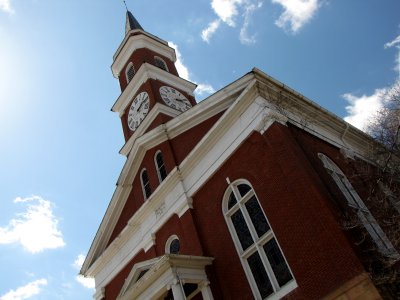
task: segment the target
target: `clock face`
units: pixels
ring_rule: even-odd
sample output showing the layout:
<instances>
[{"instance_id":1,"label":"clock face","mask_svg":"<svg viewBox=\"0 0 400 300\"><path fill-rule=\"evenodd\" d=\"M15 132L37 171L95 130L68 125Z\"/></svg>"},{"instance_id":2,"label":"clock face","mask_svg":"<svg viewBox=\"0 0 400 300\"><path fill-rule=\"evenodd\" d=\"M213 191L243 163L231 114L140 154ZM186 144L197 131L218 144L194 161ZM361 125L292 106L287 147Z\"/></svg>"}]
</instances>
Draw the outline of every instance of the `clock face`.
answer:
<instances>
[{"instance_id":1,"label":"clock face","mask_svg":"<svg viewBox=\"0 0 400 300\"><path fill-rule=\"evenodd\" d=\"M131 130L136 130L142 121L146 116L149 110L150 103L148 94L145 92L141 92L133 101L129 110L128 117L128 125Z\"/></svg>"},{"instance_id":2,"label":"clock face","mask_svg":"<svg viewBox=\"0 0 400 300\"><path fill-rule=\"evenodd\" d=\"M162 98L167 105L173 108L181 111L185 111L190 108L192 107L192 106L188 99L182 94L177 90L171 87L166 86L162 86L159 90Z\"/></svg>"}]
</instances>

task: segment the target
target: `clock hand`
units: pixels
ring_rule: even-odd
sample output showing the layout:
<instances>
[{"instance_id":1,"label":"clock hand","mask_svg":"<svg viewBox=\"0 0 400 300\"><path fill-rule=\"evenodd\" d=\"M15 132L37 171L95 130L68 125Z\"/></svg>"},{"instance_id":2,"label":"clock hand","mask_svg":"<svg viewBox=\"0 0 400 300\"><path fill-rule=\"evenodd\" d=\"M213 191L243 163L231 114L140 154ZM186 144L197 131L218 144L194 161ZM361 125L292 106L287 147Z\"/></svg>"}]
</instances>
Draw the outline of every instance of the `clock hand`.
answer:
<instances>
[{"instance_id":1,"label":"clock hand","mask_svg":"<svg viewBox=\"0 0 400 300\"><path fill-rule=\"evenodd\" d=\"M137 111L138 113L140 111L142 106L143 106L144 102L142 102L138 108Z\"/></svg>"}]
</instances>

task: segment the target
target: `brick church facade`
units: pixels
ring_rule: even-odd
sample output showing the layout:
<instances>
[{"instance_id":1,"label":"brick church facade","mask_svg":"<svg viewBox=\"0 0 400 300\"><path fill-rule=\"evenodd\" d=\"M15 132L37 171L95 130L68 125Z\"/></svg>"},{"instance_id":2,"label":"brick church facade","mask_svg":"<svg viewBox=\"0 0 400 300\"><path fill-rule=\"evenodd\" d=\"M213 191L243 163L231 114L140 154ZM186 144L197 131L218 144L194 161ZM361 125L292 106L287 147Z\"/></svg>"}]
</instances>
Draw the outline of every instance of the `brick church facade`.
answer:
<instances>
[{"instance_id":1,"label":"brick church facade","mask_svg":"<svg viewBox=\"0 0 400 300\"><path fill-rule=\"evenodd\" d=\"M144 30L131 13L127 12L125 37L114 56L112 72L119 80L122 92L111 109L120 116L126 142L120 152L127 157L115 191L82 268L81 273L95 278L96 285L95 300L167 299L381 299L360 259L359 250L348 232L344 230L340 220L341 209L349 206L358 208L358 217L364 226L369 240L383 255L398 257L398 253L363 201L368 189L360 178L352 176L369 150L371 142L368 136L256 68L201 102L196 104L193 93L196 85L179 77L175 64L175 52L166 42Z\"/></svg>"}]
</instances>

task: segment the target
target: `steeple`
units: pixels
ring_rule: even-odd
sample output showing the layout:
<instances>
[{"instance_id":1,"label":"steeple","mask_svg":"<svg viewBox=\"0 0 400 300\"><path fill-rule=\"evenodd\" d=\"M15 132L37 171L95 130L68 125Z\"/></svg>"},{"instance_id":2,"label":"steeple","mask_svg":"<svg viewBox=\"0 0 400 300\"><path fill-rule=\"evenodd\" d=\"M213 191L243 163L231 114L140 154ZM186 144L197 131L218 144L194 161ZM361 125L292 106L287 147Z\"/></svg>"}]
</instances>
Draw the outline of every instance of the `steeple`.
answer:
<instances>
[{"instance_id":1,"label":"steeple","mask_svg":"<svg viewBox=\"0 0 400 300\"><path fill-rule=\"evenodd\" d=\"M127 34L130 30L133 30L138 29L143 30L142 26L139 23L133 15L129 10L127 10L126 17L125 33Z\"/></svg>"}]
</instances>

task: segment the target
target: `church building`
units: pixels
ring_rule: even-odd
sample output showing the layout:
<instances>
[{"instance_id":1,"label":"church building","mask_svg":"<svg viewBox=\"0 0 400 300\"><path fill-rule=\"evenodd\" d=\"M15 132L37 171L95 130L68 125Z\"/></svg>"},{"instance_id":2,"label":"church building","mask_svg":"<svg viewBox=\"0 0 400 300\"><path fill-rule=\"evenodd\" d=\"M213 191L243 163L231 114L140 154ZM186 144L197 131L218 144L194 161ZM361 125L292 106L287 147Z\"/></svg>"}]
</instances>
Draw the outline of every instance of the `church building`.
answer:
<instances>
[{"instance_id":1,"label":"church building","mask_svg":"<svg viewBox=\"0 0 400 300\"><path fill-rule=\"evenodd\" d=\"M384 256L396 258L399 254L365 203L366 189L362 180L352 175L357 168L357 162L366 158L372 142L367 135L282 83L256 68L197 104L194 96L195 84L180 77L175 66L176 57L174 49L165 41L144 30L128 10L126 17L126 34L113 58L112 73L120 81L121 93L111 109L121 118L125 143L120 152L126 159L113 195L82 267L81 274L95 278L95 300L232 299L382 299L361 260L359 249L340 221L340 213L343 207L355 208L369 240Z\"/></svg>"}]
</instances>

